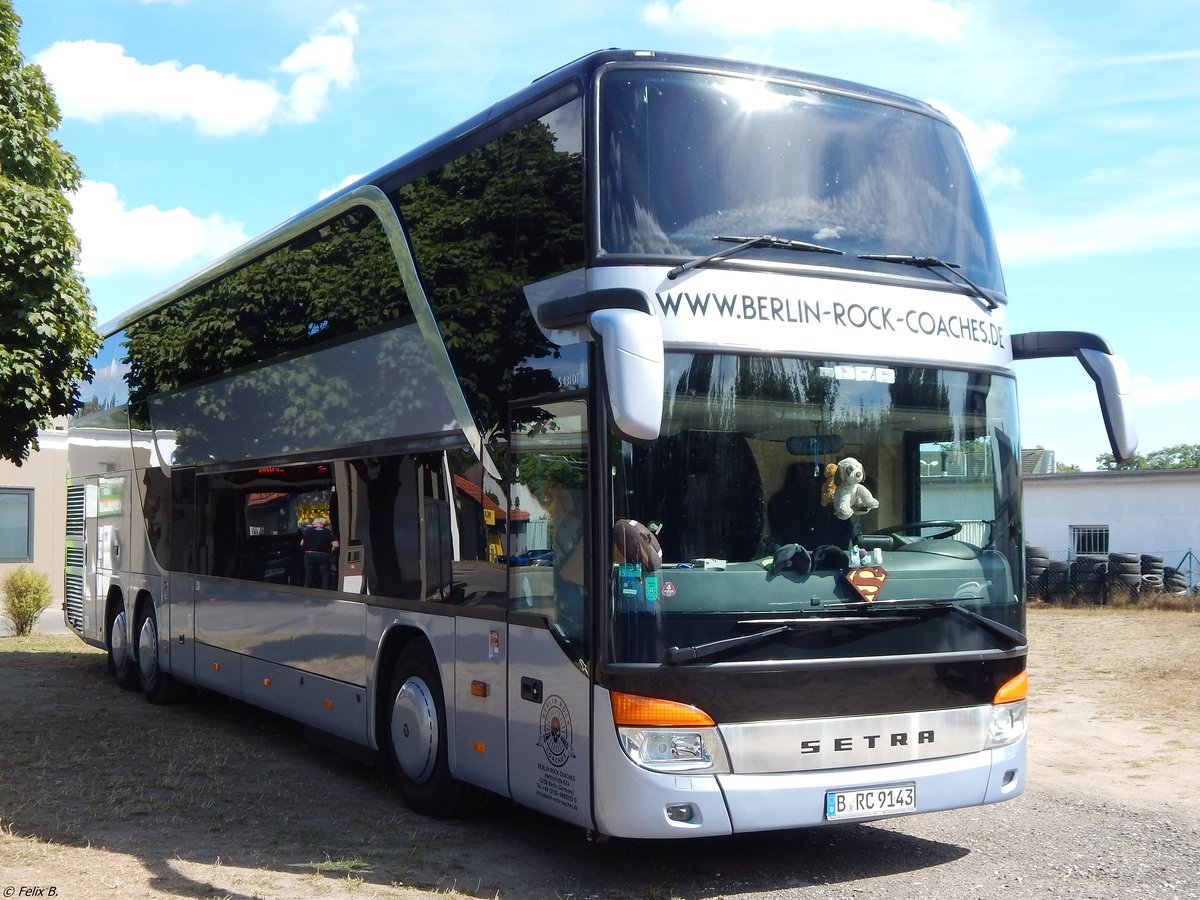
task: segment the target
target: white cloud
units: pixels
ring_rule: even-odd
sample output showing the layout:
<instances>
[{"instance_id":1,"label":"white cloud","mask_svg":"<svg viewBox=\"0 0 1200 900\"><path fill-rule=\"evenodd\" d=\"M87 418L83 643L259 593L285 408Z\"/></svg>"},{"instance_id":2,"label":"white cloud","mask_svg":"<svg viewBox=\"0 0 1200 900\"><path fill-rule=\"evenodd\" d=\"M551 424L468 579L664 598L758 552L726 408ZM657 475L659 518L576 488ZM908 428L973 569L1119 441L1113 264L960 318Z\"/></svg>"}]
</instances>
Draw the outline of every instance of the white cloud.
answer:
<instances>
[{"instance_id":1,"label":"white cloud","mask_svg":"<svg viewBox=\"0 0 1200 900\"><path fill-rule=\"evenodd\" d=\"M146 64L127 54L121 45L88 40L56 43L35 57L52 85L65 118L76 118L93 123L117 116L145 116L168 121L192 121L199 132L217 136L263 131L274 121L311 122L321 111L333 86L345 87L354 79L353 40L358 30L355 14L345 10L330 18L311 39L292 52L278 67L279 71L294 78L285 95L273 82L213 71L201 65L184 66L176 60Z\"/></svg>"},{"instance_id":2,"label":"white cloud","mask_svg":"<svg viewBox=\"0 0 1200 900\"><path fill-rule=\"evenodd\" d=\"M146 65L127 55L120 45L88 40L56 43L35 58L51 82L65 118L78 118L93 124L115 116L148 116L171 121L192 120L201 133L216 135L263 130L279 104L278 92L269 84L215 72L198 65L183 67L175 61Z\"/></svg>"},{"instance_id":3,"label":"white cloud","mask_svg":"<svg viewBox=\"0 0 1200 900\"><path fill-rule=\"evenodd\" d=\"M844 0L838 4L798 0L744 0L733 8L727 0L678 0L674 4L657 0L643 7L642 20L646 25L663 29L693 28L729 36L759 36L786 30L804 31L878 29L903 32L940 41L958 38L967 19L966 13L960 8L938 0Z\"/></svg>"},{"instance_id":4,"label":"white cloud","mask_svg":"<svg viewBox=\"0 0 1200 900\"><path fill-rule=\"evenodd\" d=\"M289 121L305 122L314 120L323 107L332 86L347 87L354 78L354 39L358 32L357 18L345 9L330 18L316 35L299 47L280 63L279 70L295 77L284 106L284 114Z\"/></svg>"},{"instance_id":5,"label":"white cloud","mask_svg":"<svg viewBox=\"0 0 1200 900\"><path fill-rule=\"evenodd\" d=\"M112 184L85 180L78 191L70 197L73 208L71 221L82 246L80 269L87 278L133 272L165 272L185 264L222 255L245 242L247 236L241 223L216 214L202 218L183 208L164 210L151 205L130 208Z\"/></svg>"},{"instance_id":6,"label":"white cloud","mask_svg":"<svg viewBox=\"0 0 1200 900\"><path fill-rule=\"evenodd\" d=\"M323 200L329 197L363 178L366 173L357 173L346 177L336 184L330 187L322 189L318 195L318 200Z\"/></svg>"}]
</instances>

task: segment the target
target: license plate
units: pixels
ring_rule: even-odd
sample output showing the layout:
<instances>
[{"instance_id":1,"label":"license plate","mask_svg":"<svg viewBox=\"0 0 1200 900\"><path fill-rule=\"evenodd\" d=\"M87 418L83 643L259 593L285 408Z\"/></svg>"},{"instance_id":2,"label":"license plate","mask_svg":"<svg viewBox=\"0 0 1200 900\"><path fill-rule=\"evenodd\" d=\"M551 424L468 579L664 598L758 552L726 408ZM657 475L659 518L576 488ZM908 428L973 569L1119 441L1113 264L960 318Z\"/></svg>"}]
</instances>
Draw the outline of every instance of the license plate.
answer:
<instances>
[{"instance_id":1,"label":"license plate","mask_svg":"<svg viewBox=\"0 0 1200 900\"><path fill-rule=\"evenodd\" d=\"M916 811L915 784L901 784L861 789L826 792L826 819L831 821L882 816Z\"/></svg>"}]
</instances>

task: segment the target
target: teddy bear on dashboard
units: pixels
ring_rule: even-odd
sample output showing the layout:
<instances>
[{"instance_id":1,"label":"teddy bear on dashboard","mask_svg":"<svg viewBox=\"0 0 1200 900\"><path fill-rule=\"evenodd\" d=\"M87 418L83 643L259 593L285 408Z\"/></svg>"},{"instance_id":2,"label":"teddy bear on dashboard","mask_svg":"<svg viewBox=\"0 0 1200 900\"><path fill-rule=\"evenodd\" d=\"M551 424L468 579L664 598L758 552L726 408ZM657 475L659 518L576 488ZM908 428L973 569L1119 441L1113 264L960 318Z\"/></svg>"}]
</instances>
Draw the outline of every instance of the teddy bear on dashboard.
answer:
<instances>
[{"instance_id":1,"label":"teddy bear on dashboard","mask_svg":"<svg viewBox=\"0 0 1200 900\"><path fill-rule=\"evenodd\" d=\"M878 507L878 502L867 487L863 484L864 472L862 464L854 457L847 457L835 464L829 464L826 468L826 483L822 492L822 505L832 505L834 514L840 519L848 520L855 515L862 515Z\"/></svg>"}]
</instances>

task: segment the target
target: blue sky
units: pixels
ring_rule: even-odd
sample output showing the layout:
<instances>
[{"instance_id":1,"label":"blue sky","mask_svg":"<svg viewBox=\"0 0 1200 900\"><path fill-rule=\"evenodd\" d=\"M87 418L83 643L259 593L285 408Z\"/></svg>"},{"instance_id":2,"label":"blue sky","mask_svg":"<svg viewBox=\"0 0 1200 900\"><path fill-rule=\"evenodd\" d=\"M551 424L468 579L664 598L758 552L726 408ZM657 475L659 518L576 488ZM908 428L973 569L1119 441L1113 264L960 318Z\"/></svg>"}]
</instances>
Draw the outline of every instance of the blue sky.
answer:
<instances>
[{"instance_id":1,"label":"blue sky","mask_svg":"<svg viewBox=\"0 0 1200 900\"><path fill-rule=\"evenodd\" d=\"M1195 348L1200 294L1193 279L1200 248L1200 5L1191 0L1145 2L889 0L606 0L602 3L573 0L436 0L15 0L24 57L43 66L64 111L58 138L78 159L87 179L74 201L74 222L83 244L82 269L101 323L316 201L349 178L376 168L567 61L603 46L681 51L781 65L864 82L927 100L948 112L963 130L985 190L1004 261L1011 331L1070 329L1100 332L1127 358L1134 380L1142 452L1200 440L1200 369ZM1018 363L1024 445L1055 449L1059 460L1094 469L1096 455L1108 449L1091 382L1075 362L1051 360Z\"/></svg>"}]
</instances>

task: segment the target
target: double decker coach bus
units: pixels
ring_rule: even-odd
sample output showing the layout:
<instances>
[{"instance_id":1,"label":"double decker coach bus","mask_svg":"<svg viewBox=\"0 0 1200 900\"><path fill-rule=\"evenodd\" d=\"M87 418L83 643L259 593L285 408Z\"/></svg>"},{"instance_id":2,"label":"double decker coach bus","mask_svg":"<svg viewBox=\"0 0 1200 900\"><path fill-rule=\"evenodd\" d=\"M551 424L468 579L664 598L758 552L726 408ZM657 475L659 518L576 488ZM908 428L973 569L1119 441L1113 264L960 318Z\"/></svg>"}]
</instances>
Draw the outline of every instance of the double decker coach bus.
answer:
<instances>
[{"instance_id":1,"label":"double decker coach bus","mask_svg":"<svg viewBox=\"0 0 1200 900\"><path fill-rule=\"evenodd\" d=\"M1095 380L1118 458L1133 452L1123 365L1097 336L1074 332L1011 334L994 239L961 137L940 112L902 96L802 73L664 53L606 51L572 62L111 322L82 411L70 424L66 622L85 642L106 649L115 681L162 703L198 687L242 699L375 754L412 808L442 818L467 814L498 794L603 835L664 839L792 827L992 803L1019 795L1026 781L1026 655L1015 358L1077 355Z\"/></svg>"}]
</instances>

